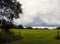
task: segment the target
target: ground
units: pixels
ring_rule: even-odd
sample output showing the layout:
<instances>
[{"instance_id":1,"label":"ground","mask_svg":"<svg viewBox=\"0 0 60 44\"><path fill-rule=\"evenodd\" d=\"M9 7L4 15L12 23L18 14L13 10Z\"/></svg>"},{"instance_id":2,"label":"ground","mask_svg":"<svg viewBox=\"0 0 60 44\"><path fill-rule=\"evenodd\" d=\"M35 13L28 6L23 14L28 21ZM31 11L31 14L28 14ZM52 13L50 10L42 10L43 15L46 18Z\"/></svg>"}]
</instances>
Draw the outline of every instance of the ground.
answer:
<instances>
[{"instance_id":1,"label":"ground","mask_svg":"<svg viewBox=\"0 0 60 44\"><path fill-rule=\"evenodd\" d=\"M26 29L28 30L22 29L15 29L17 30L13 29L14 30L10 30L16 34L14 35L18 35L19 31L20 32L22 37L23 37L23 39L10 42L9 44L60 44L60 40L55 39L55 38L57 34L57 30L34 30Z\"/></svg>"}]
</instances>

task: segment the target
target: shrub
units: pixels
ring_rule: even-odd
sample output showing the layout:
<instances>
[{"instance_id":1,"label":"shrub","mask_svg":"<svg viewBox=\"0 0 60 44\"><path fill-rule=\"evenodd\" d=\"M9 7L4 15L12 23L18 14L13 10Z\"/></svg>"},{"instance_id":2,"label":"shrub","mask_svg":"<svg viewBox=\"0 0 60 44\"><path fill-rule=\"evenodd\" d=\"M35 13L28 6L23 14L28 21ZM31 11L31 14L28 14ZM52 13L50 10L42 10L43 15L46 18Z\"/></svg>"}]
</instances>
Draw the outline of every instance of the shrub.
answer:
<instances>
[{"instance_id":1,"label":"shrub","mask_svg":"<svg viewBox=\"0 0 60 44\"><path fill-rule=\"evenodd\" d=\"M34 29L31 27L26 27L26 29Z\"/></svg>"},{"instance_id":2,"label":"shrub","mask_svg":"<svg viewBox=\"0 0 60 44\"><path fill-rule=\"evenodd\" d=\"M21 39L23 38L19 35L14 35L14 33L10 32L12 33L9 33L5 34L7 33L3 31L1 32L0 33L0 44L3 43L5 43L17 40Z\"/></svg>"}]
</instances>

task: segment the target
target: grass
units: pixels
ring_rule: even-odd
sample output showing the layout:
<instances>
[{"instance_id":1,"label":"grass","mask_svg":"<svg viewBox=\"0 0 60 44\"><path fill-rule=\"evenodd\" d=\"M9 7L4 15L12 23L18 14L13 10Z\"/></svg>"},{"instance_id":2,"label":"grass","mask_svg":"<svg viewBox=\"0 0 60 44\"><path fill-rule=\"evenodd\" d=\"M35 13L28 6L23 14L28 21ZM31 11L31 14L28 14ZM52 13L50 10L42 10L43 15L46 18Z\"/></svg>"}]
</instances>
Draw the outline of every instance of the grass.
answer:
<instances>
[{"instance_id":1,"label":"grass","mask_svg":"<svg viewBox=\"0 0 60 44\"><path fill-rule=\"evenodd\" d=\"M10 42L9 44L60 44L60 40L55 39L55 38L57 34L57 30L28 30L20 29L22 30L16 29L17 30L13 29L14 30L10 30L16 34L14 35L20 35L18 33L20 32L22 37L25 38L20 40Z\"/></svg>"},{"instance_id":2,"label":"grass","mask_svg":"<svg viewBox=\"0 0 60 44\"><path fill-rule=\"evenodd\" d=\"M20 33L19 35L14 35L14 33L10 32L7 33L3 31L0 31L0 44L6 44L12 41L19 40L23 38L20 36L19 37Z\"/></svg>"}]
</instances>

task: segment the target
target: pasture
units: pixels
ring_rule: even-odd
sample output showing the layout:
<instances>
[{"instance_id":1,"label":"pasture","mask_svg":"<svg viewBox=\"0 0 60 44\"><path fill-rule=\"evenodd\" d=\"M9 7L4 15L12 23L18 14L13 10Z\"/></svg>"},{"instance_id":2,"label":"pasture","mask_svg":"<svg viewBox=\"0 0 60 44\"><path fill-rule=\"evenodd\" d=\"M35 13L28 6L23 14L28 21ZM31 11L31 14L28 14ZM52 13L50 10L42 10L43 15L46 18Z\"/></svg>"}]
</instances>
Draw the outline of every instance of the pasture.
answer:
<instances>
[{"instance_id":1,"label":"pasture","mask_svg":"<svg viewBox=\"0 0 60 44\"><path fill-rule=\"evenodd\" d=\"M57 34L57 30L34 30L26 29L28 30L20 29L12 29L11 31L15 33L15 35L19 35L18 32L20 32L22 37L23 37L23 39L10 42L9 44L60 44L60 40L55 39L55 38Z\"/></svg>"}]
</instances>

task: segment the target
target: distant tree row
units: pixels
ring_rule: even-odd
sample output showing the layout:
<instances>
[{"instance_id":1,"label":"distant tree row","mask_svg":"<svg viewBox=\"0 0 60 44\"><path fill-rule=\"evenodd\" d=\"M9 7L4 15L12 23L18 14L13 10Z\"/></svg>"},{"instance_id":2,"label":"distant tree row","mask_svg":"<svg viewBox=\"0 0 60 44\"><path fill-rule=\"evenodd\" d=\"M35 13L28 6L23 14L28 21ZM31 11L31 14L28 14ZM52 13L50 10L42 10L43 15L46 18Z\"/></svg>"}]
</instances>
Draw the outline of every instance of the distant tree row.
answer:
<instances>
[{"instance_id":1,"label":"distant tree row","mask_svg":"<svg viewBox=\"0 0 60 44\"><path fill-rule=\"evenodd\" d=\"M11 28L16 29L24 29L24 27L22 25L16 26L15 25Z\"/></svg>"},{"instance_id":2,"label":"distant tree row","mask_svg":"<svg viewBox=\"0 0 60 44\"><path fill-rule=\"evenodd\" d=\"M50 30L47 28L33 28L29 26L30 27L25 27L22 25L17 26L13 25L11 29L38 29L43 30L41 29L46 30ZM60 30L60 27L56 27L55 30ZM0 26L0 28L1 28L1 27Z\"/></svg>"},{"instance_id":3,"label":"distant tree row","mask_svg":"<svg viewBox=\"0 0 60 44\"><path fill-rule=\"evenodd\" d=\"M24 28L24 26L22 25L17 25L19 26L14 25L13 24L12 29L33 29L32 27L28 27Z\"/></svg>"}]
</instances>

